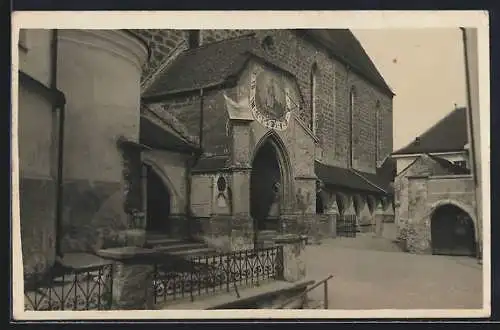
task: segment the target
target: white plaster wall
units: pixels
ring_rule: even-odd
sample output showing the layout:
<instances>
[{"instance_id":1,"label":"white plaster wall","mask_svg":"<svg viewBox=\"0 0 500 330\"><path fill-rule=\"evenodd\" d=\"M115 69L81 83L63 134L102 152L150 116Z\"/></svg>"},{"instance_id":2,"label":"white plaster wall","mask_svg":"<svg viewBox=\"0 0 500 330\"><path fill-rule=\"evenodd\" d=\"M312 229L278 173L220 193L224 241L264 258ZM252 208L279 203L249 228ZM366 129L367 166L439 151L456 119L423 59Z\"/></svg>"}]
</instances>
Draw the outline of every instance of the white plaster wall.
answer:
<instances>
[{"instance_id":1,"label":"white plaster wall","mask_svg":"<svg viewBox=\"0 0 500 330\"><path fill-rule=\"evenodd\" d=\"M48 87L49 87L51 78L51 52L52 30L48 29L27 29L26 32L27 49L19 48L19 69L26 73Z\"/></svg>"},{"instance_id":2,"label":"white plaster wall","mask_svg":"<svg viewBox=\"0 0 500 330\"><path fill-rule=\"evenodd\" d=\"M131 37L126 37L117 31L60 30L58 52L58 87L67 97L65 132L65 177L69 179L88 179L96 181L118 182L122 179L121 166L122 158L116 146L117 139L121 136L137 142L139 131L140 77L141 73L140 62L146 59L147 50L136 40Z\"/></svg>"}]
</instances>

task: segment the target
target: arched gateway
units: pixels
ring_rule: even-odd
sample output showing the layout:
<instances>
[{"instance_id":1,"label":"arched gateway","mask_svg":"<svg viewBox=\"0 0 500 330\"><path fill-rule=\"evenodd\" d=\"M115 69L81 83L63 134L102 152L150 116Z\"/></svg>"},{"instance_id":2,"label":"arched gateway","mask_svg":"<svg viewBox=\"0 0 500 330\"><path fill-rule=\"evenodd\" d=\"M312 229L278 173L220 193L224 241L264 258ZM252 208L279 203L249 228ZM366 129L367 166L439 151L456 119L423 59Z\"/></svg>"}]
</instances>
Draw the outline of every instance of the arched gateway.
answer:
<instances>
[{"instance_id":1,"label":"arched gateway","mask_svg":"<svg viewBox=\"0 0 500 330\"><path fill-rule=\"evenodd\" d=\"M271 230L277 230L280 225L279 219L287 199L290 187L290 162L284 146L280 138L274 133L270 133L261 139L261 141L256 147L252 163L252 168L250 182L250 212L254 222L254 231Z\"/></svg>"},{"instance_id":2,"label":"arched gateway","mask_svg":"<svg viewBox=\"0 0 500 330\"><path fill-rule=\"evenodd\" d=\"M476 256L476 245L474 224L470 215L458 206L451 204L444 204L435 209L431 217L431 241L433 254Z\"/></svg>"}]
</instances>

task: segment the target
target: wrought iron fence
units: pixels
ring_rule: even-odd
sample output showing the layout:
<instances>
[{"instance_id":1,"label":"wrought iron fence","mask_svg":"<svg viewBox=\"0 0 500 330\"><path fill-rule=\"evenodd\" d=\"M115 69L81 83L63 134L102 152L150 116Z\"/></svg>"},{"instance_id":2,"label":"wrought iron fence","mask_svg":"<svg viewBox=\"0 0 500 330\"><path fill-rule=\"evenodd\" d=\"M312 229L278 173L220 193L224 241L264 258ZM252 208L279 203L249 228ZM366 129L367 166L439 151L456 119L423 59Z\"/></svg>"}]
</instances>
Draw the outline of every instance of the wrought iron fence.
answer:
<instances>
[{"instance_id":1,"label":"wrought iron fence","mask_svg":"<svg viewBox=\"0 0 500 330\"><path fill-rule=\"evenodd\" d=\"M155 304L188 297L193 301L196 296L219 292L224 290L230 292L233 288L238 296L237 285L250 285L271 279L278 279L283 277L283 251L282 246L274 246L274 247L246 250L222 254L176 258L170 255L166 256L156 264L153 278L154 294L154 300Z\"/></svg>"},{"instance_id":2,"label":"wrought iron fence","mask_svg":"<svg viewBox=\"0 0 500 330\"><path fill-rule=\"evenodd\" d=\"M79 270L62 270L52 271L43 275L35 275L25 281L24 300L25 310L36 311L71 310L104 310L111 309L112 297L113 264L107 264Z\"/></svg>"},{"instance_id":3,"label":"wrought iron fence","mask_svg":"<svg viewBox=\"0 0 500 330\"><path fill-rule=\"evenodd\" d=\"M336 226L337 232L337 236L344 237L356 237L357 229L357 219L356 215L340 215L337 219Z\"/></svg>"}]
</instances>

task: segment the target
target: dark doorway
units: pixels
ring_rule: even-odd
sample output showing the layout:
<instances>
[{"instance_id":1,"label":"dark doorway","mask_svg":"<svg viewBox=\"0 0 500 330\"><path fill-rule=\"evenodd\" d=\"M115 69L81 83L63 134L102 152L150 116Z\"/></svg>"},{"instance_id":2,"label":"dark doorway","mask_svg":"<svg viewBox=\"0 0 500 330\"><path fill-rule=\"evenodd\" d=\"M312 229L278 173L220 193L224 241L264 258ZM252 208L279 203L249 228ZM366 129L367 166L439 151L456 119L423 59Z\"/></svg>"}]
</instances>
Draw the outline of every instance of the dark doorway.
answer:
<instances>
[{"instance_id":1,"label":"dark doorway","mask_svg":"<svg viewBox=\"0 0 500 330\"><path fill-rule=\"evenodd\" d=\"M281 193L281 171L275 148L271 141L266 141L259 149L253 160L251 175L251 183L250 199L251 215L254 220L254 226L255 230L274 230L278 229L279 210L279 205Z\"/></svg>"},{"instance_id":2,"label":"dark doorway","mask_svg":"<svg viewBox=\"0 0 500 330\"><path fill-rule=\"evenodd\" d=\"M148 231L152 231L165 233L169 233L168 220L170 212L170 194L159 175L149 166L147 166L147 219L146 228Z\"/></svg>"},{"instance_id":3,"label":"dark doorway","mask_svg":"<svg viewBox=\"0 0 500 330\"><path fill-rule=\"evenodd\" d=\"M319 214L323 214L324 212L324 205L323 200L320 194L317 194L316 197L316 213Z\"/></svg>"},{"instance_id":4,"label":"dark doorway","mask_svg":"<svg viewBox=\"0 0 500 330\"><path fill-rule=\"evenodd\" d=\"M448 255L475 256L476 252L475 234L473 221L469 215L459 207L450 204L439 207L433 214L431 220L431 238L433 254Z\"/></svg>"}]
</instances>

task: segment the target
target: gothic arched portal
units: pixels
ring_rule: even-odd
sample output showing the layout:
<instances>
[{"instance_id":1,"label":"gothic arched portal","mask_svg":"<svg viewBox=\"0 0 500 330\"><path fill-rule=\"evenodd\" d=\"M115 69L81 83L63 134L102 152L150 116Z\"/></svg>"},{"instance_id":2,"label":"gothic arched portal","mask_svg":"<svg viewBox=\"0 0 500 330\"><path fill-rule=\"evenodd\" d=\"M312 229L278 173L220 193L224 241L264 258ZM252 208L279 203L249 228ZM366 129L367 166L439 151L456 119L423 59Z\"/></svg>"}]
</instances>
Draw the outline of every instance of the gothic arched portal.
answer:
<instances>
[{"instance_id":1,"label":"gothic arched portal","mask_svg":"<svg viewBox=\"0 0 500 330\"><path fill-rule=\"evenodd\" d=\"M252 168L250 182L250 212L254 222L254 228L256 231L265 230L277 230L280 225L280 217L290 186L289 160L284 145L274 132L262 138L256 149L252 163Z\"/></svg>"},{"instance_id":2,"label":"gothic arched portal","mask_svg":"<svg viewBox=\"0 0 500 330\"><path fill-rule=\"evenodd\" d=\"M452 204L446 204L438 207L433 213L431 217L431 242L433 254L457 255L476 256L476 251L475 230L473 220L469 214L457 206Z\"/></svg>"}]
</instances>

